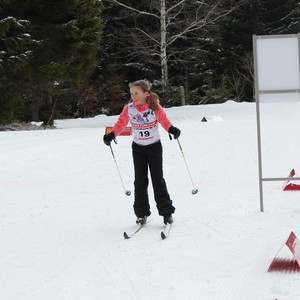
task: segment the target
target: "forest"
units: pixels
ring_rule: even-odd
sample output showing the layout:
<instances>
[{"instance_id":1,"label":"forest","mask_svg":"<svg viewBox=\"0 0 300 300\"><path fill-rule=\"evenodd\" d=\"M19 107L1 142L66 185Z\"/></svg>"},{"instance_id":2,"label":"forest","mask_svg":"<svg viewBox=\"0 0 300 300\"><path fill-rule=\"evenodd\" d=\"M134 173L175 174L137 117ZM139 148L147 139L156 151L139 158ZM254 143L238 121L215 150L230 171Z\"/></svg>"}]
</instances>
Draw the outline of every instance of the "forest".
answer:
<instances>
[{"instance_id":1,"label":"forest","mask_svg":"<svg viewBox=\"0 0 300 300\"><path fill-rule=\"evenodd\" d=\"M91 117L101 114L113 115L120 113L124 104L129 101L128 84L139 79L146 79L152 84L152 89L159 94L161 103L166 107L172 106L220 103L230 100L239 101L255 101L253 93L253 64L252 41L253 35L299 34L300 29L300 2L295 0L252 0L139 0L0 0L0 125L16 121L24 122L39 121L45 126L53 126L54 119Z\"/></svg>"}]
</instances>

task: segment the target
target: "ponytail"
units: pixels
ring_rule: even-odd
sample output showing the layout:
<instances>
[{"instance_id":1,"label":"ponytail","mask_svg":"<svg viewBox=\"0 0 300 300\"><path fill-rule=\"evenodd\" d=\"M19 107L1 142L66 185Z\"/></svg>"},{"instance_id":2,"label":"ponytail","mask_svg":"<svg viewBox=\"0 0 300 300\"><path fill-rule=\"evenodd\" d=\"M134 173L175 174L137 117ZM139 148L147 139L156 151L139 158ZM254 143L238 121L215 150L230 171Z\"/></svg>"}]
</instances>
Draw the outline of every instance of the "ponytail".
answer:
<instances>
[{"instance_id":1,"label":"ponytail","mask_svg":"<svg viewBox=\"0 0 300 300\"><path fill-rule=\"evenodd\" d=\"M158 108L159 100L158 95L154 92L149 91L150 94L149 101L150 108L154 110L153 111L157 110Z\"/></svg>"}]
</instances>

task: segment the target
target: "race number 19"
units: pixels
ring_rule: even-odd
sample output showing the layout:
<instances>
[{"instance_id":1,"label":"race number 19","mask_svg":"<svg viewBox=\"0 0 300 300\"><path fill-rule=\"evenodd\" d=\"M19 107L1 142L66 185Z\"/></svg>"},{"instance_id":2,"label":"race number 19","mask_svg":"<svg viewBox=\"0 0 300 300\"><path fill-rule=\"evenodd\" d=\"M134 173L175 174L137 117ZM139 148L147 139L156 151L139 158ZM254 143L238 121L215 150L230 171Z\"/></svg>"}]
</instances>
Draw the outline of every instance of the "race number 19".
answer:
<instances>
[{"instance_id":1,"label":"race number 19","mask_svg":"<svg viewBox=\"0 0 300 300\"><path fill-rule=\"evenodd\" d=\"M141 137L149 137L150 136L150 132L148 131L140 131L139 133Z\"/></svg>"}]
</instances>

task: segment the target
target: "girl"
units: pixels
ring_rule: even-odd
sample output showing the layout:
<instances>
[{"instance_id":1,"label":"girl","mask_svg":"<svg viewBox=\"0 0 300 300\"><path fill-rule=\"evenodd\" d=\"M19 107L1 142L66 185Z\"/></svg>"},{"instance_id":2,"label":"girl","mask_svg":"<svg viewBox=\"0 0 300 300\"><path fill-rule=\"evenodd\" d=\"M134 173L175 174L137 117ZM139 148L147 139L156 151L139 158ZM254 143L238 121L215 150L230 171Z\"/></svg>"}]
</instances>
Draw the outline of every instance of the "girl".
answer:
<instances>
[{"instance_id":1,"label":"girl","mask_svg":"<svg viewBox=\"0 0 300 300\"><path fill-rule=\"evenodd\" d=\"M133 135L132 152L133 156L135 180L134 181L134 211L137 218L137 223L144 224L151 213L150 208L148 194L148 169L149 167L154 192L154 196L159 214L162 216L165 224L173 222L172 215L176 209L172 204L163 175L162 152L162 147L158 127L158 123L176 139L180 136L180 130L173 126L159 102L157 94L150 91L150 86L148 82L144 80L139 80L130 84L131 103L127 104L120 115L117 122L113 127L111 132L103 137L104 143L109 146L114 139L120 134L125 126L130 122L133 130Z\"/></svg>"}]
</instances>

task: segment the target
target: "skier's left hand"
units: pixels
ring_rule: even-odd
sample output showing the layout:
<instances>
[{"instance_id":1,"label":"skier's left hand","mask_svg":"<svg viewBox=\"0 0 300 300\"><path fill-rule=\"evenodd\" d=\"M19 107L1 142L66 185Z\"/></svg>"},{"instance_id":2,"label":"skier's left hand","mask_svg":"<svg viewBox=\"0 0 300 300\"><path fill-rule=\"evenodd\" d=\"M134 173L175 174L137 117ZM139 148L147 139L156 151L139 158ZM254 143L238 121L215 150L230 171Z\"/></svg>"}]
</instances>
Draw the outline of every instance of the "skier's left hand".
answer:
<instances>
[{"instance_id":1,"label":"skier's left hand","mask_svg":"<svg viewBox=\"0 0 300 300\"><path fill-rule=\"evenodd\" d=\"M170 126L168 130L168 132L174 136L174 139L178 139L181 133L180 129L177 128L173 126Z\"/></svg>"}]
</instances>

